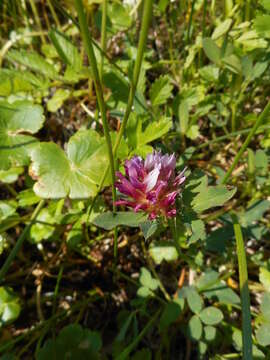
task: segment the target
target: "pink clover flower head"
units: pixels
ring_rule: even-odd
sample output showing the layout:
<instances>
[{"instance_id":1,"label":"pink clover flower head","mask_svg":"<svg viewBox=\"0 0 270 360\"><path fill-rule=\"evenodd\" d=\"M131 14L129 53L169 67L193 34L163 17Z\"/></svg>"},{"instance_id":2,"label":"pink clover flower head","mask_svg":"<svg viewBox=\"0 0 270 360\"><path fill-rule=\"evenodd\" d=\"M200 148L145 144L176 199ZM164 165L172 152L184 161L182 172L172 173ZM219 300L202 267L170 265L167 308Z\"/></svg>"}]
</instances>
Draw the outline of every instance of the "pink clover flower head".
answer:
<instances>
[{"instance_id":1,"label":"pink clover flower head","mask_svg":"<svg viewBox=\"0 0 270 360\"><path fill-rule=\"evenodd\" d=\"M159 216L163 216L169 218L176 216L175 200L181 191L181 186L186 179L184 174L185 169L180 173L176 175L175 171L176 159L174 154L170 155L166 154L162 156L161 152L155 151L147 156L145 160L138 156L135 156L130 159L125 161L125 176L120 172L116 173L118 179L116 183L117 190L125 196L115 203L118 205L123 205L133 208L135 212L144 211L149 214L149 219L152 220Z\"/></svg>"}]
</instances>

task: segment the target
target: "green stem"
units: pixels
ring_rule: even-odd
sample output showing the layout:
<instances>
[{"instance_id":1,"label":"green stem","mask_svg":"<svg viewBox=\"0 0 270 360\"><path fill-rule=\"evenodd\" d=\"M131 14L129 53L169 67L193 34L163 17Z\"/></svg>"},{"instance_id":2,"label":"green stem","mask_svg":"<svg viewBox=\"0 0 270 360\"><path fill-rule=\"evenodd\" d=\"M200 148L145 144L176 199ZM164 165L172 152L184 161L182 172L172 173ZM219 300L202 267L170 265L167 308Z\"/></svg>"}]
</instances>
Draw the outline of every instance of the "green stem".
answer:
<instances>
[{"instance_id":1,"label":"green stem","mask_svg":"<svg viewBox=\"0 0 270 360\"><path fill-rule=\"evenodd\" d=\"M107 34L106 30L107 16L107 0L103 0L102 5L102 15L101 34L101 47L102 51L101 53L100 72L100 76L102 82L103 74L104 54L106 52L107 46Z\"/></svg>"},{"instance_id":2,"label":"green stem","mask_svg":"<svg viewBox=\"0 0 270 360\"><path fill-rule=\"evenodd\" d=\"M143 12L141 29L139 39L138 50L133 73L133 79L130 85L129 94L128 99L127 106L117 138L113 149L113 153L115 157L119 146L130 114L134 100L136 90L140 73L143 57L145 47L152 13L153 0L144 0L144 7ZM99 193L103 187L103 185L108 173L109 167L107 166L101 181L99 185L98 192ZM87 223L93 209L97 195L93 200L93 201L89 210L86 223Z\"/></svg>"},{"instance_id":3,"label":"green stem","mask_svg":"<svg viewBox=\"0 0 270 360\"><path fill-rule=\"evenodd\" d=\"M193 16L195 3L196 3L196 0L192 0L191 10L189 18L187 33L186 42L187 46L189 44L190 36L191 27L192 23Z\"/></svg>"},{"instance_id":4,"label":"green stem","mask_svg":"<svg viewBox=\"0 0 270 360\"><path fill-rule=\"evenodd\" d=\"M158 310L154 315L149 321L144 328L136 338L132 341L130 345L125 348L123 352L118 356L117 355L116 360L123 360L127 358L128 358L129 354L134 350L136 346L142 339L152 326L157 319L160 314L161 310Z\"/></svg>"},{"instance_id":5,"label":"green stem","mask_svg":"<svg viewBox=\"0 0 270 360\"><path fill-rule=\"evenodd\" d=\"M27 235L29 230L35 221L39 213L43 206L44 206L45 202L44 200L41 200L38 204L33 213L31 217L31 221L30 222L24 229L16 243L16 244L11 251L8 257L4 263L0 271L0 283L2 283L3 279L7 272L12 262L16 256L20 249Z\"/></svg>"},{"instance_id":6,"label":"green stem","mask_svg":"<svg viewBox=\"0 0 270 360\"><path fill-rule=\"evenodd\" d=\"M55 22L58 29L60 29L61 25L57 15L51 2L51 0L47 0L47 3L49 7L50 11Z\"/></svg>"},{"instance_id":7,"label":"green stem","mask_svg":"<svg viewBox=\"0 0 270 360\"><path fill-rule=\"evenodd\" d=\"M249 133L252 128L247 128L249 129L238 130L240 131L232 132L227 134L205 142L204 143L197 146L196 149L201 149L210 145L227 139L233 137L244 134ZM269 129L270 127L270 125L264 125L260 126L260 129Z\"/></svg>"},{"instance_id":8,"label":"green stem","mask_svg":"<svg viewBox=\"0 0 270 360\"><path fill-rule=\"evenodd\" d=\"M226 184L232 173L239 161L242 155L248 146L254 135L261 124L267 117L269 115L270 109L270 100L263 111L257 119L255 123L247 137L245 141L238 152L232 164L224 177L222 181L223 184Z\"/></svg>"},{"instance_id":9,"label":"green stem","mask_svg":"<svg viewBox=\"0 0 270 360\"><path fill-rule=\"evenodd\" d=\"M242 330L243 352L243 359L248 360L252 360L252 331L251 322L250 303L250 299L248 285L248 280L247 263L245 251L245 247L242 232L236 216L233 216L234 227L234 231L236 240L239 273L240 289L241 300L242 310Z\"/></svg>"},{"instance_id":10,"label":"green stem","mask_svg":"<svg viewBox=\"0 0 270 360\"><path fill-rule=\"evenodd\" d=\"M112 147L111 139L109 131L109 127L106 115L106 108L103 95L102 86L98 70L97 63L93 48L91 36L89 32L85 13L83 7L82 0L75 0L75 5L78 15L81 34L86 51L92 69L92 73L99 107L101 114L104 132L105 137L109 156L109 165L108 169L111 168L112 193L113 203L113 211L115 212L116 207L115 205L116 199L115 178L114 157Z\"/></svg>"},{"instance_id":11,"label":"green stem","mask_svg":"<svg viewBox=\"0 0 270 360\"><path fill-rule=\"evenodd\" d=\"M36 7L35 2L34 0L29 0L31 8L32 8L33 13L35 20L35 21L37 24L39 28L39 29L41 32L42 33L42 27L39 15ZM45 36L42 34L41 37L42 43L45 44L46 42Z\"/></svg>"}]
</instances>

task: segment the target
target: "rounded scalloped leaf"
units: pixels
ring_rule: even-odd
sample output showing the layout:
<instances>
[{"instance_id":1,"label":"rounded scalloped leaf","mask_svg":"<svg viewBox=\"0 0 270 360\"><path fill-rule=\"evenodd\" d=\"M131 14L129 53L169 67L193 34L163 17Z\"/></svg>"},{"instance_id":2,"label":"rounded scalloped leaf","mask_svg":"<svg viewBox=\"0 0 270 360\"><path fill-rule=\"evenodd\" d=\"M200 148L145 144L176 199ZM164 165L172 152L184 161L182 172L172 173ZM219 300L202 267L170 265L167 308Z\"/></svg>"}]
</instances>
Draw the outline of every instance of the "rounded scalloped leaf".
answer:
<instances>
[{"instance_id":1,"label":"rounded scalloped leaf","mask_svg":"<svg viewBox=\"0 0 270 360\"><path fill-rule=\"evenodd\" d=\"M0 105L0 170L7 170L13 167L24 166L29 163L29 152L37 142L35 138L29 135L21 134L26 133L35 134L42 126L44 122L43 108L28 101L17 101L11 104L7 102L1 102Z\"/></svg>"},{"instance_id":2,"label":"rounded scalloped leaf","mask_svg":"<svg viewBox=\"0 0 270 360\"><path fill-rule=\"evenodd\" d=\"M62 150L59 146L53 143L41 143L32 150L31 155L32 164L30 170L30 175L37 181L34 186L34 190L37 195L42 198L50 198L54 199L68 197L75 199L79 199L91 197L96 195L98 187L109 161L108 158L105 140L94 130L81 130L74 134L70 139L67 145L67 151ZM104 185L110 184L110 175L109 173Z\"/></svg>"}]
</instances>

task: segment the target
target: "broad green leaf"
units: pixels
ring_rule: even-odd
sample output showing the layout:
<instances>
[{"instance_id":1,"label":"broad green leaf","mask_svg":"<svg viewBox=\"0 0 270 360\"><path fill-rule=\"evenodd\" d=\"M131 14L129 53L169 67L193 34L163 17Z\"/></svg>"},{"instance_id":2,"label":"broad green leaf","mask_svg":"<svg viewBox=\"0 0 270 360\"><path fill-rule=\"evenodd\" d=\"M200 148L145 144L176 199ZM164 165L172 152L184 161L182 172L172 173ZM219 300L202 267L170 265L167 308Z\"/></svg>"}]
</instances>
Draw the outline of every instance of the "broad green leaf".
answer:
<instances>
[{"instance_id":1,"label":"broad green leaf","mask_svg":"<svg viewBox=\"0 0 270 360\"><path fill-rule=\"evenodd\" d=\"M191 339L197 341L201 338L203 330L203 327L200 318L197 316L199 315L193 315L188 324L188 334Z\"/></svg>"},{"instance_id":2,"label":"broad green leaf","mask_svg":"<svg viewBox=\"0 0 270 360\"><path fill-rule=\"evenodd\" d=\"M191 221L191 226L192 234L190 238L189 239L189 244L194 243L200 239L205 239L206 235L205 230L205 226L203 221L199 219L198 219Z\"/></svg>"},{"instance_id":3,"label":"broad green leaf","mask_svg":"<svg viewBox=\"0 0 270 360\"><path fill-rule=\"evenodd\" d=\"M227 19L217 26L214 31L211 37L214 41L215 40L219 38L228 32L232 23L232 19L228 18Z\"/></svg>"},{"instance_id":4,"label":"broad green leaf","mask_svg":"<svg viewBox=\"0 0 270 360\"><path fill-rule=\"evenodd\" d=\"M205 66L199 69L199 73L201 77L205 80L210 83L213 82L217 82L219 78L219 69L217 66L213 65L207 65L209 66Z\"/></svg>"},{"instance_id":5,"label":"broad green leaf","mask_svg":"<svg viewBox=\"0 0 270 360\"><path fill-rule=\"evenodd\" d=\"M0 327L17 319L20 313L21 308L19 303L19 299L15 294L11 288L2 286L1 288L0 286Z\"/></svg>"},{"instance_id":6,"label":"broad green leaf","mask_svg":"<svg viewBox=\"0 0 270 360\"><path fill-rule=\"evenodd\" d=\"M207 289L208 290L204 292L204 296L208 298L213 300L217 300L221 303L228 304L240 304L240 299L238 295L230 288L227 286L225 282L219 280L216 284Z\"/></svg>"},{"instance_id":7,"label":"broad green leaf","mask_svg":"<svg viewBox=\"0 0 270 360\"><path fill-rule=\"evenodd\" d=\"M153 291L157 289L160 285L159 281L153 278L149 270L144 267L141 268L140 276L139 280L142 285L147 288Z\"/></svg>"},{"instance_id":8,"label":"broad green leaf","mask_svg":"<svg viewBox=\"0 0 270 360\"><path fill-rule=\"evenodd\" d=\"M74 70L78 71L82 68L82 63L80 55L78 50L74 44L63 34L61 33L57 30L52 30L49 32L49 36L59 55L66 65L70 65Z\"/></svg>"},{"instance_id":9,"label":"broad green leaf","mask_svg":"<svg viewBox=\"0 0 270 360\"><path fill-rule=\"evenodd\" d=\"M140 224L140 227L143 233L145 240L149 239L156 231L158 228L158 222L156 221L150 221L148 220Z\"/></svg>"},{"instance_id":10,"label":"broad green leaf","mask_svg":"<svg viewBox=\"0 0 270 360\"><path fill-rule=\"evenodd\" d=\"M172 301L167 303L162 313L159 324L161 331L168 327L178 319L183 309L183 306L181 306L178 302L174 301ZM184 306L184 301L182 301L182 303Z\"/></svg>"},{"instance_id":11,"label":"broad green leaf","mask_svg":"<svg viewBox=\"0 0 270 360\"><path fill-rule=\"evenodd\" d=\"M57 358L62 359L72 359L76 360L85 359L91 359L96 360L100 359L99 352L101 348L102 344L101 337L99 333L95 331L91 331L87 329L83 329L80 325L76 324L71 324L62 329L59 335L53 340L51 339L46 341L42 348L38 351L37 356L37 360L44 360Z\"/></svg>"},{"instance_id":12,"label":"broad green leaf","mask_svg":"<svg viewBox=\"0 0 270 360\"><path fill-rule=\"evenodd\" d=\"M206 55L211 61L217 64L219 64L221 59L221 50L211 38L204 38L202 44L203 44L203 48Z\"/></svg>"},{"instance_id":13,"label":"broad green leaf","mask_svg":"<svg viewBox=\"0 0 270 360\"><path fill-rule=\"evenodd\" d=\"M40 200L41 199L37 196L36 195L32 189L25 189L27 190L23 190L18 193L17 198L19 206L22 207L30 206L39 202Z\"/></svg>"},{"instance_id":14,"label":"broad green leaf","mask_svg":"<svg viewBox=\"0 0 270 360\"><path fill-rule=\"evenodd\" d=\"M189 139L194 140L200 135L199 130L199 126L197 125L191 125L188 130L186 134L186 135Z\"/></svg>"},{"instance_id":15,"label":"broad green leaf","mask_svg":"<svg viewBox=\"0 0 270 360\"><path fill-rule=\"evenodd\" d=\"M192 207L195 211L199 213L204 211L213 207L222 206L226 202L231 199L236 192L236 188L231 190L227 190L226 186L221 185L213 186L200 186L196 188L191 192L198 193L193 199L191 203Z\"/></svg>"},{"instance_id":16,"label":"broad green leaf","mask_svg":"<svg viewBox=\"0 0 270 360\"><path fill-rule=\"evenodd\" d=\"M212 326L205 326L204 329L204 337L207 342L211 342L215 340L217 331L216 332L216 328Z\"/></svg>"},{"instance_id":17,"label":"broad green leaf","mask_svg":"<svg viewBox=\"0 0 270 360\"><path fill-rule=\"evenodd\" d=\"M38 243L42 241L50 238L53 234L55 229L54 225L55 221L54 217L51 215L47 208L43 209L42 209L37 218L37 223L31 226L30 231L30 239L32 243Z\"/></svg>"},{"instance_id":18,"label":"broad green leaf","mask_svg":"<svg viewBox=\"0 0 270 360\"><path fill-rule=\"evenodd\" d=\"M36 92L36 90L46 90L49 86L49 81L43 77L40 78L31 73L27 71L21 71L13 69L0 69L0 96L6 96L13 95L20 92Z\"/></svg>"},{"instance_id":19,"label":"broad green leaf","mask_svg":"<svg viewBox=\"0 0 270 360\"><path fill-rule=\"evenodd\" d=\"M162 76L155 80L150 89L150 99L153 106L156 106L164 104L168 99L171 95L173 88L168 77L166 76Z\"/></svg>"},{"instance_id":20,"label":"broad green leaf","mask_svg":"<svg viewBox=\"0 0 270 360\"><path fill-rule=\"evenodd\" d=\"M251 74L250 73L251 80L258 78L264 73L268 66L268 62L264 61L265 62L257 62L253 68Z\"/></svg>"},{"instance_id":21,"label":"broad green leaf","mask_svg":"<svg viewBox=\"0 0 270 360\"><path fill-rule=\"evenodd\" d=\"M0 103L0 170L7 170L13 167L23 166L28 164L29 160L29 151L37 141L36 139L31 136L22 134L29 133L34 135L42 126L44 121L43 110L41 106L32 103L28 101L17 101L11 104L4 101Z\"/></svg>"},{"instance_id":22,"label":"broad green leaf","mask_svg":"<svg viewBox=\"0 0 270 360\"><path fill-rule=\"evenodd\" d=\"M268 0L261 0L259 1L260 3L265 9L266 10L270 12L270 1Z\"/></svg>"},{"instance_id":23,"label":"broad green leaf","mask_svg":"<svg viewBox=\"0 0 270 360\"><path fill-rule=\"evenodd\" d=\"M199 316L202 322L207 325L215 325L219 323L223 320L223 315L221 311L215 307L211 306L206 308L205 308L200 312Z\"/></svg>"},{"instance_id":24,"label":"broad green leaf","mask_svg":"<svg viewBox=\"0 0 270 360\"><path fill-rule=\"evenodd\" d=\"M20 175L24 172L24 168L22 167L14 167L16 168L11 168L8 170L0 170L0 182L1 180L4 184L5 183L9 184L14 182L18 179L19 175ZM1 144L0 146L1 148Z\"/></svg>"},{"instance_id":25,"label":"broad green leaf","mask_svg":"<svg viewBox=\"0 0 270 360\"><path fill-rule=\"evenodd\" d=\"M15 214L16 212L17 206L17 202L13 200L0 200L0 220L2 221Z\"/></svg>"},{"instance_id":26,"label":"broad green leaf","mask_svg":"<svg viewBox=\"0 0 270 360\"><path fill-rule=\"evenodd\" d=\"M123 30L131 26L132 24L132 19L130 15L129 16L129 11L120 3L118 3L114 2L108 9L108 15L112 24L113 24L113 29L118 30Z\"/></svg>"},{"instance_id":27,"label":"broad green leaf","mask_svg":"<svg viewBox=\"0 0 270 360\"><path fill-rule=\"evenodd\" d=\"M47 107L48 111L52 112L56 112L63 104L65 100L69 98L70 94L70 91L66 89L58 89L49 100L47 103Z\"/></svg>"},{"instance_id":28,"label":"broad green leaf","mask_svg":"<svg viewBox=\"0 0 270 360\"><path fill-rule=\"evenodd\" d=\"M265 323L260 326L256 333L256 337L258 342L261 346L269 346L270 344L270 323Z\"/></svg>"},{"instance_id":29,"label":"broad green leaf","mask_svg":"<svg viewBox=\"0 0 270 360\"><path fill-rule=\"evenodd\" d=\"M163 242L152 243L150 247L149 252L156 264L161 264L162 260L170 262L177 260L178 256L178 254L177 250L173 244L165 241Z\"/></svg>"},{"instance_id":30,"label":"broad green leaf","mask_svg":"<svg viewBox=\"0 0 270 360\"><path fill-rule=\"evenodd\" d=\"M178 111L179 118L180 130L181 134L185 135L188 129L189 117L189 109L187 101L183 100L185 101L181 101Z\"/></svg>"},{"instance_id":31,"label":"broad green leaf","mask_svg":"<svg viewBox=\"0 0 270 360\"><path fill-rule=\"evenodd\" d=\"M262 15L258 15L255 19L254 22L254 26L258 34L263 36L267 38L270 38L270 15L266 14Z\"/></svg>"},{"instance_id":32,"label":"broad green leaf","mask_svg":"<svg viewBox=\"0 0 270 360\"><path fill-rule=\"evenodd\" d=\"M187 302L189 307L192 312L197 314L202 310L203 306L203 302L202 298L198 293L196 289L192 287L187 287L186 289L187 295L186 293L187 298Z\"/></svg>"},{"instance_id":33,"label":"broad green leaf","mask_svg":"<svg viewBox=\"0 0 270 360\"><path fill-rule=\"evenodd\" d=\"M222 61L226 68L230 70L232 72L236 74L241 74L242 70L242 66L240 61L238 57L236 55L232 54L228 56L227 56L222 59Z\"/></svg>"},{"instance_id":34,"label":"broad green leaf","mask_svg":"<svg viewBox=\"0 0 270 360\"><path fill-rule=\"evenodd\" d=\"M260 308L263 315L263 316L267 322L270 322L270 292L265 292L267 293L264 293L261 304L261 306Z\"/></svg>"},{"instance_id":35,"label":"broad green leaf","mask_svg":"<svg viewBox=\"0 0 270 360\"><path fill-rule=\"evenodd\" d=\"M97 216L92 222L95 225L99 227L103 228L107 230L110 230L120 225L132 227L137 227L141 225L141 223L145 222L147 218L148 217L144 214L146 213L137 212L139 213L131 212L117 212L114 214L111 212L106 212Z\"/></svg>"},{"instance_id":36,"label":"broad green leaf","mask_svg":"<svg viewBox=\"0 0 270 360\"><path fill-rule=\"evenodd\" d=\"M143 298L147 298L148 297L153 296L153 293L148 287L142 286L139 289L138 287L137 294L138 296Z\"/></svg>"},{"instance_id":37,"label":"broad green leaf","mask_svg":"<svg viewBox=\"0 0 270 360\"><path fill-rule=\"evenodd\" d=\"M34 186L34 190L37 195L43 198L62 198L68 196L73 199L87 198L95 195L99 184L103 175L108 162L107 149L105 139L100 137L96 131L92 130L80 130L74 135L69 140L66 153L57 145L53 143L41 143L35 147L31 154L32 165L30 171L32 177L37 180ZM118 154L125 153L125 148L120 146ZM107 179L106 184L111 182Z\"/></svg>"},{"instance_id":38,"label":"broad green leaf","mask_svg":"<svg viewBox=\"0 0 270 360\"><path fill-rule=\"evenodd\" d=\"M266 200L259 200L255 202L244 212L245 213L239 215L240 222L242 226L246 227L251 225L255 222L261 219L263 215L270 207L270 201Z\"/></svg>"},{"instance_id":39,"label":"broad green leaf","mask_svg":"<svg viewBox=\"0 0 270 360\"><path fill-rule=\"evenodd\" d=\"M122 75L115 71L109 71L111 72L106 72L103 77L103 81L105 86L110 89L111 89L113 97L116 102L120 101L124 103L126 103L128 98L128 85L125 79Z\"/></svg>"},{"instance_id":40,"label":"broad green leaf","mask_svg":"<svg viewBox=\"0 0 270 360\"><path fill-rule=\"evenodd\" d=\"M259 149L256 151L255 158L255 164L256 170L259 174L264 175L266 175L268 171L268 163L269 163L267 154L266 153L266 152L261 149Z\"/></svg>"},{"instance_id":41,"label":"broad green leaf","mask_svg":"<svg viewBox=\"0 0 270 360\"><path fill-rule=\"evenodd\" d=\"M41 56L37 53L35 52L31 52L21 49L19 50L10 50L7 56L9 60L11 60L15 61L15 62L25 66L34 71L42 74L54 80L57 75L57 72L54 66L48 62Z\"/></svg>"},{"instance_id":42,"label":"broad green leaf","mask_svg":"<svg viewBox=\"0 0 270 360\"><path fill-rule=\"evenodd\" d=\"M164 135L169 131L172 125L171 119L164 117L160 119L161 120L151 122L146 128L146 129L141 132L138 134L137 141L137 146L138 148L155 140L162 137Z\"/></svg>"}]
</instances>

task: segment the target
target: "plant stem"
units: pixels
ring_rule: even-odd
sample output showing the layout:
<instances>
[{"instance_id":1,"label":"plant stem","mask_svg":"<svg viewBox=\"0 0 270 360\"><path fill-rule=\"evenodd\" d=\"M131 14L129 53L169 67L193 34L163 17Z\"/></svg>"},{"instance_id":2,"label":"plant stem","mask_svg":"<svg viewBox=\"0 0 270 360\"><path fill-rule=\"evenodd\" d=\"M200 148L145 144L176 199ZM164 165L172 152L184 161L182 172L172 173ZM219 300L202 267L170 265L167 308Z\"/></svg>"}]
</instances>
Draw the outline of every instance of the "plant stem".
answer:
<instances>
[{"instance_id":1,"label":"plant stem","mask_svg":"<svg viewBox=\"0 0 270 360\"><path fill-rule=\"evenodd\" d=\"M236 155L234 160L232 164L224 177L222 181L222 184L226 184L232 173L239 161L242 155L248 146L254 135L261 124L267 117L269 115L270 109L270 100L263 111L257 119L254 125L250 131L245 141Z\"/></svg>"},{"instance_id":2,"label":"plant stem","mask_svg":"<svg viewBox=\"0 0 270 360\"><path fill-rule=\"evenodd\" d=\"M151 318L144 328L138 335L131 343L130 345L125 348L123 352L118 356L117 355L116 360L123 360L129 357L127 356L134 350L136 346L141 340L144 336L149 330L157 319L160 314L161 310L158 310Z\"/></svg>"},{"instance_id":3,"label":"plant stem","mask_svg":"<svg viewBox=\"0 0 270 360\"><path fill-rule=\"evenodd\" d=\"M35 22L36 22L38 26L40 31L42 32L42 27L39 15L36 7L35 2L34 0L29 0L35 20ZM42 33L41 35L41 39L43 44L47 43L46 42L45 36Z\"/></svg>"},{"instance_id":4,"label":"plant stem","mask_svg":"<svg viewBox=\"0 0 270 360\"><path fill-rule=\"evenodd\" d=\"M144 6L143 11L142 22L139 39L138 49L137 56L135 62L133 74L133 79L130 85L129 94L128 99L127 106L117 138L113 148L113 153L116 157L117 150L120 144L132 107L135 95L137 85L139 77L145 48L152 12L153 0L144 0ZM98 192L99 193L103 187L104 182L108 173L109 167L107 166L101 181L99 185ZM93 209L97 195L93 200L88 212L87 217L86 223L87 223Z\"/></svg>"},{"instance_id":5,"label":"plant stem","mask_svg":"<svg viewBox=\"0 0 270 360\"><path fill-rule=\"evenodd\" d=\"M248 128L248 129L241 130L234 132L232 132L228 134L218 137L212 140L207 141L202 144L201 144L196 147L196 151L198 149L201 149L210 145L232 137L234 137L238 135L243 135L241 134L249 133L252 128ZM270 125L263 125L258 128L262 129L270 129Z\"/></svg>"},{"instance_id":6,"label":"plant stem","mask_svg":"<svg viewBox=\"0 0 270 360\"><path fill-rule=\"evenodd\" d=\"M27 235L29 230L35 221L39 213L43 206L44 206L45 202L44 200L41 200L38 204L33 213L31 217L31 221L30 222L24 229L10 253L8 257L4 263L0 271L0 283L2 283L3 279L7 272L12 262L16 256L20 249Z\"/></svg>"},{"instance_id":7,"label":"plant stem","mask_svg":"<svg viewBox=\"0 0 270 360\"><path fill-rule=\"evenodd\" d=\"M51 0L47 0L47 3L48 5L53 18L58 29L60 29L61 25L57 15L51 2Z\"/></svg>"},{"instance_id":8,"label":"plant stem","mask_svg":"<svg viewBox=\"0 0 270 360\"><path fill-rule=\"evenodd\" d=\"M101 47L102 51L101 54L100 71L100 75L101 81L102 83L103 73L104 55L105 51L106 53L107 45L107 34L106 30L107 18L107 0L103 0L102 5L102 15L101 34Z\"/></svg>"},{"instance_id":9,"label":"plant stem","mask_svg":"<svg viewBox=\"0 0 270 360\"><path fill-rule=\"evenodd\" d=\"M102 86L98 70L97 63L93 48L91 36L89 32L85 13L83 7L82 0L75 0L75 5L78 15L81 34L88 58L92 69L92 73L99 107L101 114L103 126L107 147L109 158L109 166L111 170L112 191L113 205L113 211L114 213L116 208L115 204L116 200L115 178L114 157L112 147L111 139L109 131L109 127L106 115L106 108L103 95Z\"/></svg>"},{"instance_id":10,"label":"plant stem","mask_svg":"<svg viewBox=\"0 0 270 360\"><path fill-rule=\"evenodd\" d=\"M236 238L237 253L238 261L239 274L240 290L242 310L242 330L243 352L243 359L248 360L252 360L252 331L251 322L250 303L250 299L248 285L248 280L247 263L245 251L245 247L242 232L236 216L233 216L235 238Z\"/></svg>"},{"instance_id":11,"label":"plant stem","mask_svg":"<svg viewBox=\"0 0 270 360\"><path fill-rule=\"evenodd\" d=\"M190 44L189 43L190 38L190 34L192 22L194 10L194 5L195 7L196 0L192 0L191 9L190 15L189 17L188 26L186 40L186 45Z\"/></svg>"}]
</instances>

